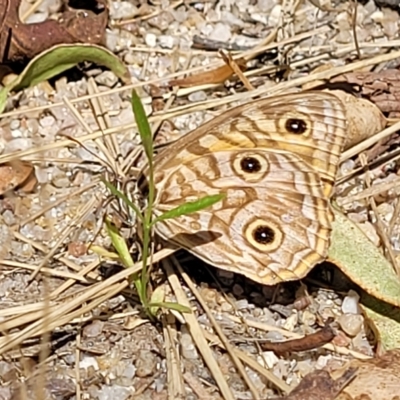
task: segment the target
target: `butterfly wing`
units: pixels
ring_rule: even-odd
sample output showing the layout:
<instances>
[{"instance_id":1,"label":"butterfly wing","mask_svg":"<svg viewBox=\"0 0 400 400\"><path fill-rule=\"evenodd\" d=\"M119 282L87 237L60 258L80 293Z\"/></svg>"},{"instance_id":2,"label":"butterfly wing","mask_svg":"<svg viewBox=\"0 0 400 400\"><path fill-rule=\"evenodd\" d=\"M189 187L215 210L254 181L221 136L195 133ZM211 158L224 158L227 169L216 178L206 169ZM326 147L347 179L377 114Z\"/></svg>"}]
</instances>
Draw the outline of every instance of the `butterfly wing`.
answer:
<instances>
[{"instance_id":1,"label":"butterfly wing","mask_svg":"<svg viewBox=\"0 0 400 400\"><path fill-rule=\"evenodd\" d=\"M167 148L159 154L156 161L159 165L173 168L199 156L208 154L223 150L230 150L248 148L267 148L279 149L297 154L319 173L323 182L325 195L330 197L340 157L345 142L346 126L345 110L342 101L331 93L316 91L309 92L293 93L256 100L234 108L222 114L186 135L173 144L173 148Z\"/></svg>"},{"instance_id":2,"label":"butterfly wing","mask_svg":"<svg viewBox=\"0 0 400 400\"><path fill-rule=\"evenodd\" d=\"M323 192L323 184L315 170L298 156L293 153L256 148L218 151L187 160L181 165L156 171L157 200L155 207L156 216L188 201L193 201L205 195L225 193L225 199L209 208L196 213L160 222L156 226L156 231L161 237L186 249L208 263L220 268L242 274L260 283L271 285L283 281L302 278L316 264L325 259L329 243L332 215L329 203Z\"/></svg>"}]
</instances>

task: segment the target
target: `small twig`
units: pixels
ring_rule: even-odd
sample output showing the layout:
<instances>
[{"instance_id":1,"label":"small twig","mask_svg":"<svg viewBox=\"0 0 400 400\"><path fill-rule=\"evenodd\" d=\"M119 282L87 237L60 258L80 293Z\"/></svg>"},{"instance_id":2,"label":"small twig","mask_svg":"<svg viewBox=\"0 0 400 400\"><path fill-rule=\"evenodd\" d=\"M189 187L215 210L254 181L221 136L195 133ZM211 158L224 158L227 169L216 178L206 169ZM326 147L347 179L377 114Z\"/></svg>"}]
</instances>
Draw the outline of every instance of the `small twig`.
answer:
<instances>
[{"instance_id":1,"label":"small twig","mask_svg":"<svg viewBox=\"0 0 400 400\"><path fill-rule=\"evenodd\" d=\"M357 4L358 6L357 0L353 0L353 7L352 24L352 28L354 40L355 47L357 54L358 59L361 59L361 54L357 36L357 28L356 30L357 24L357 10L358 12Z\"/></svg>"},{"instance_id":2,"label":"small twig","mask_svg":"<svg viewBox=\"0 0 400 400\"><path fill-rule=\"evenodd\" d=\"M242 65L238 64L232 57L229 53L225 53L224 51L220 51L219 53L225 62L230 68L238 77L246 88L248 91L254 90L254 87L244 75L241 68Z\"/></svg>"},{"instance_id":3,"label":"small twig","mask_svg":"<svg viewBox=\"0 0 400 400\"><path fill-rule=\"evenodd\" d=\"M287 352L295 352L311 350L318 348L326 344L331 342L334 338L335 334L331 326L328 324L317 332L307 335L301 338L289 340L282 342L260 342L261 348L266 351L272 351L279 355L283 354Z\"/></svg>"},{"instance_id":4,"label":"small twig","mask_svg":"<svg viewBox=\"0 0 400 400\"><path fill-rule=\"evenodd\" d=\"M372 209L375 215L378 233L384 245L390 260L395 271L398 276L400 276L400 268L398 264L389 239L384 226L378 212L376 203L374 198L370 197L369 201ZM365 175L365 182L368 188L372 187L370 173L368 170ZM366 168L367 164L365 154L360 154L359 156L362 166Z\"/></svg>"}]
</instances>

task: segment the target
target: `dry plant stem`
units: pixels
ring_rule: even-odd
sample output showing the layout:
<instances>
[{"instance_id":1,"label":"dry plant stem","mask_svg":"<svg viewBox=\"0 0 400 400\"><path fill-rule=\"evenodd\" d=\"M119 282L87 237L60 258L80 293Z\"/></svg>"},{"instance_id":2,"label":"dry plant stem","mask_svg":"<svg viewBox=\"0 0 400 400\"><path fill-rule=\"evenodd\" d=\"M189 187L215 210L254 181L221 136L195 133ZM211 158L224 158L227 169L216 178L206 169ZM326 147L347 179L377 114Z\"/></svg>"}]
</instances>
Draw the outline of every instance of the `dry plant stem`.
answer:
<instances>
[{"instance_id":1,"label":"dry plant stem","mask_svg":"<svg viewBox=\"0 0 400 400\"><path fill-rule=\"evenodd\" d=\"M69 303L64 304L48 312L47 316L49 323L45 328L50 331L67 323L74 318L76 318L100 305L102 303L117 294L129 284L125 281L114 285L110 288L106 288L107 293L103 296L102 292L98 293L93 293L92 288L85 295L80 297L78 302L76 298ZM3 354L19 345L28 338L40 335L44 333L43 328L43 319L42 317L24 328L20 331L9 335L8 337L0 338L0 354ZM75 307L81 305L87 301L92 296L97 297L85 306L71 312Z\"/></svg>"},{"instance_id":2,"label":"dry plant stem","mask_svg":"<svg viewBox=\"0 0 400 400\"><path fill-rule=\"evenodd\" d=\"M185 381L190 387L197 397L199 399L207 399L211 396L210 395L203 387L197 378L192 374L188 371L186 371L183 376Z\"/></svg>"},{"instance_id":3,"label":"dry plant stem","mask_svg":"<svg viewBox=\"0 0 400 400\"><path fill-rule=\"evenodd\" d=\"M237 76L243 84L247 90L254 90L254 88L247 78L244 75L242 71L235 61L234 61L229 53L226 53L222 51L219 52L219 53L225 62Z\"/></svg>"},{"instance_id":4,"label":"dry plant stem","mask_svg":"<svg viewBox=\"0 0 400 400\"><path fill-rule=\"evenodd\" d=\"M291 387L282 380L277 377L258 362L239 349L235 348L234 349L235 354L246 364L252 369L262 375L276 387L285 393L289 393L291 391ZM204 329L202 329L204 335L208 341L222 348L224 348L223 344L217 336L211 333Z\"/></svg>"},{"instance_id":5,"label":"dry plant stem","mask_svg":"<svg viewBox=\"0 0 400 400\"><path fill-rule=\"evenodd\" d=\"M61 271L55 270L50 268L42 267L40 272L46 275L51 276L62 278L70 279L74 280L74 282L78 281L79 282L86 283L90 282L86 278L77 274L72 273L65 271ZM14 261L0 259L0 265L29 270L36 272L37 266L27 264Z\"/></svg>"},{"instance_id":6,"label":"dry plant stem","mask_svg":"<svg viewBox=\"0 0 400 400\"><path fill-rule=\"evenodd\" d=\"M76 228L79 223L85 218L87 214L91 212L94 208L97 201L94 197L91 200L83 205L82 209L78 210L77 214L70 222L68 226L64 231L59 237L57 241L54 245L52 249L46 255L34 272L31 273L29 277L29 281L32 281L37 275L40 271L54 255L62 244L68 237Z\"/></svg>"},{"instance_id":7,"label":"dry plant stem","mask_svg":"<svg viewBox=\"0 0 400 400\"><path fill-rule=\"evenodd\" d=\"M108 167L109 164L113 170L117 170L115 159L108 151L106 146L104 144L102 139L106 140L106 142L111 139L106 139L108 135L103 136L105 137L100 136L95 139L94 140L99 149L105 156L107 160L107 163L99 157L98 158L99 163L105 167ZM89 135L93 133L88 124L84 120L81 115L78 111L73 105L68 98L64 96L63 99L65 105L69 110L75 119L80 125ZM80 138L74 140L76 140L80 142ZM93 99L90 100L93 102Z\"/></svg>"},{"instance_id":8,"label":"dry plant stem","mask_svg":"<svg viewBox=\"0 0 400 400\"><path fill-rule=\"evenodd\" d=\"M389 239L384 225L383 224L378 211L374 197L370 197L369 202L373 211L375 215L379 236L381 237L387 253L394 269L397 275L400 277L400 269L398 264ZM371 188L371 180L369 171L367 171L365 175L365 182L368 188ZM366 167L367 163L366 158L364 154L359 155L362 167Z\"/></svg>"},{"instance_id":9,"label":"dry plant stem","mask_svg":"<svg viewBox=\"0 0 400 400\"><path fill-rule=\"evenodd\" d=\"M168 396L169 400L174 400L178 398L184 398L185 396L184 380L182 375L179 353L175 344L179 342L177 335L175 320L174 316L171 313L165 314L162 319L164 339L164 347L166 351L167 367Z\"/></svg>"},{"instance_id":10,"label":"dry plant stem","mask_svg":"<svg viewBox=\"0 0 400 400\"><path fill-rule=\"evenodd\" d=\"M89 304L76 312L70 312L78 306L89 301L93 298L95 299L102 295L104 290L107 294L101 298L101 302L105 301L114 296L114 292L118 293L128 286L127 278L133 274L139 272L142 268L142 263L138 262L131 268L126 269L109 278L102 282L95 284L90 287L82 294L73 298L65 304L58 306L56 310L51 312L53 318L50 318L52 325L49 329L55 328L71 322L75 318L90 312L93 308L97 306L97 301ZM31 337L34 337L41 333L40 328L37 334L38 321L35 321L34 323L23 328L22 331L11 335L5 338L0 338L0 354L10 350L19 345L25 340ZM166 249L159 252L154 255L154 263L172 254L176 250ZM5 326L6 321L0 323L0 332L5 331L10 328ZM26 325L26 322L22 318L20 326Z\"/></svg>"},{"instance_id":11,"label":"dry plant stem","mask_svg":"<svg viewBox=\"0 0 400 400\"><path fill-rule=\"evenodd\" d=\"M375 196L388 191L397 187L400 186L400 177L390 182L386 182L379 184L373 185L354 195L350 195L343 198L340 202L340 206L346 205L354 202L355 201L359 201L370 197ZM396 207L397 205L399 203L396 203ZM368 166L368 164L365 165Z\"/></svg>"},{"instance_id":12,"label":"dry plant stem","mask_svg":"<svg viewBox=\"0 0 400 400\"><path fill-rule=\"evenodd\" d=\"M355 47L357 54L358 59L361 59L361 54L358 42L357 35L357 7L358 5L357 0L353 0L352 3L353 7L352 24L352 28L354 40Z\"/></svg>"},{"instance_id":13,"label":"dry plant stem","mask_svg":"<svg viewBox=\"0 0 400 400\"><path fill-rule=\"evenodd\" d=\"M109 114L104 104L103 97L92 97L90 100L98 124L102 130L112 127L112 124L110 119ZM120 152L119 145L117 139L115 135L105 136L104 139L107 151L109 152L105 155L108 160L112 160L116 164L117 157ZM90 78L88 81L88 90L89 94L99 93L97 85L94 79ZM121 173L118 170L117 173Z\"/></svg>"},{"instance_id":14,"label":"dry plant stem","mask_svg":"<svg viewBox=\"0 0 400 400\"><path fill-rule=\"evenodd\" d=\"M189 313L185 315L185 319L193 339L193 340L197 347L216 382L224 399L225 400L235 400L231 390L214 357L202 332L202 330L194 314ZM169 283L174 291L178 303L185 306L190 307L190 304L184 291L183 290L178 278L174 272L169 260L164 260L163 265L166 271Z\"/></svg>"},{"instance_id":15,"label":"dry plant stem","mask_svg":"<svg viewBox=\"0 0 400 400\"><path fill-rule=\"evenodd\" d=\"M245 318L246 323L251 327L257 329L268 332L271 331L275 331L280 333L284 336L290 338L300 338L305 335L300 335L296 333L279 328L275 326L246 319ZM363 360L370 359L371 357L359 352L347 349L348 348L336 346L332 344L327 344L321 347L339 354L346 355L350 355L353 357ZM236 323L241 323L242 320L240 318L233 316L229 316L227 317Z\"/></svg>"},{"instance_id":16,"label":"dry plant stem","mask_svg":"<svg viewBox=\"0 0 400 400\"><path fill-rule=\"evenodd\" d=\"M349 149L343 152L340 158L341 163L342 162L360 153L373 145L379 141L383 139L400 130L400 121L367 139L363 141Z\"/></svg>"},{"instance_id":17,"label":"dry plant stem","mask_svg":"<svg viewBox=\"0 0 400 400\"><path fill-rule=\"evenodd\" d=\"M81 380L80 373L80 364L79 362L75 362L75 388L76 386L75 392L75 396L76 400L81 400L81 391L80 384ZM76 336L76 345L75 356L75 360L79 360L81 359L80 354L81 338L81 334L79 330Z\"/></svg>"},{"instance_id":18,"label":"dry plant stem","mask_svg":"<svg viewBox=\"0 0 400 400\"><path fill-rule=\"evenodd\" d=\"M86 276L86 279L98 280L99 276L97 273L91 272L94 269L99 265L99 261L94 261L96 262L91 263L86 267L82 269L82 267L75 264L70 260L65 257L58 255L54 255L54 258L64 264L69 268L77 272L78 276ZM46 254L51 250L42 244L29 239L17 232L13 232L15 238L25 243L30 244L34 248ZM87 268L91 265L90 269Z\"/></svg>"},{"instance_id":19,"label":"dry plant stem","mask_svg":"<svg viewBox=\"0 0 400 400\"><path fill-rule=\"evenodd\" d=\"M21 222L21 227L35 220L43 215L48 211L55 207L57 207L61 204L67 200L79 195L85 192L87 192L92 188L96 186L100 181L98 177L95 177L93 181L89 184L85 185L77 190L73 192L63 196L45 206L40 210L36 213L31 215L22 221Z\"/></svg>"},{"instance_id":20,"label":"dry plant stem","mask_svg":"<svg viewBox=\"0 0 400 400\"><path fill-rule=\"evenodd\" d=\"M254 399L259 399L259 394L256 388L244 369L244 368L239 358L235 354L231 345L218 324L203 298L201 296L189 277L183 270L179 264L174 258L175 262L174 263L180 274L185 282L204 310L212 326L223 344L225 349L231 357L232 361L240 374L247 385Z\"/></svg>"},{"instance_id":21,"label":"dry plant stem","mask_svg":"<svg viewBox=\"0 0 400 400\"><path fill-rule=\"evenodd\" d=\"M388 236L391 237L392 235L393 230L396 224L397 222L398 224L398 220L400 213L400 197L398 197L396 203L392 218L391 219L389 225L388 232Z\"/></svg>"}]
</instances>

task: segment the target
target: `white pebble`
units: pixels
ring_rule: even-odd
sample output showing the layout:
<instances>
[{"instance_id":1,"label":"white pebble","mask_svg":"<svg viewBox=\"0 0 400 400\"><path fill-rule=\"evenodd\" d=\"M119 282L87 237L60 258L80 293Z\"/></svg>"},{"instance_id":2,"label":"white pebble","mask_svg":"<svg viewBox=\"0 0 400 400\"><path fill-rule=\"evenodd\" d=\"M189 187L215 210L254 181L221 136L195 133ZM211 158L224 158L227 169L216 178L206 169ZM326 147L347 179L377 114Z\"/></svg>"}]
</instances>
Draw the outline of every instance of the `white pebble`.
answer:
<instances>
[{"instance_id":1,"label":"white pebble","mask_svg":"<svg viewBox=\"0 0 400 400\"><path fill-rule=\"evenodd\" d=\"M144 38L145 40L146 45L150 47L156 47L157 41L157 36L155 34L151 33L147 33Z\"/></svg>"},{"instance_id":2,"label":"white pebble","mask_svg":"<svg viewBox=\"0 0 400 400\"><path fill-rule=\"evenodd\" d=\"M136 14L137 16L138 11L137 7L135 5L128 1L114 1L116 2L111 2L110 9L110 17L113 19L128 19L133 18Z\"/></svg>"},{"instance_id":3,"label":"white pebble","mask_svg":"<svg viewBox=\"0 0 400 400\"><path fill-rule=\"evenodd\" d=\"M345 314L361 314L361 310L359 306L359 302L360 296L354 290L350 290L348 294L344 299L342 305L342 312Z\"/></svg>"},{"instance_id":4,"label":"white pebble","mask_svg":"<svg viewBox=\"0 0 400 400\"><path fill-rule=\"evenodd\" d=\"M231 30L229 26L225 24L221 23L216 23L218 24L215 24L214 28L210 34L209 37L211 40L215 40L225 42L229 41L231 38Z\"/></svg>"},{"instance_id":5,"label":"white pebble","mask_svg":"<svg viewBox=\"0 0 400 400\"><path fill-rule=\"evenodd\" d=\"M361 330L363 323L364 319L362 315L354 314L343 314L338 318L338 322L341 327L341 328L348 336L353 337L357 335Z\"/></svg>"}]
</instances>

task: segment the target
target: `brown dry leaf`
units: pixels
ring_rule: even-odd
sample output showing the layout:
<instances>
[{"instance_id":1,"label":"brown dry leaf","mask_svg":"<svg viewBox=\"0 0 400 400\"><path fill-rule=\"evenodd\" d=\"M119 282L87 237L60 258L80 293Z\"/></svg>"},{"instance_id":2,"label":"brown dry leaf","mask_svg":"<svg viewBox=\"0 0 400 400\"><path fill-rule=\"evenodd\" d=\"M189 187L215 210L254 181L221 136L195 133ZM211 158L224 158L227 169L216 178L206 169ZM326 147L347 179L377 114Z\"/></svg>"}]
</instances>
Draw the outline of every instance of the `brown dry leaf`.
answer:
<instances>
[{"instance_id":1,"label":"brown dry leaf","mask_svg":"<svg viewBox=\"0 0 400 400\"><path fill-rule=\"evenodd\" d=\"M180 79L176 79L169 81L169 85L172 86L189 87L206 84L213 84L222 83L233 75L234 71L230 65L224 65L215 69ZM243 59L234 60L236 64L243 72L246 68L246 61Z\"/></svg>"},{"instance_id":2,"label":"brown dry leaf","mask_svg":"<svg viewBox=\"0 0 400 400\"><path fill-rule=\"evenodd\" d=\"M32 182L36 182L36 178L32 175L34 175L34 168L31 163L24 161L12 161L0 165L0 196L7 192L18 187L23 186L26 182L27 188L32 190Z\"/></svg>"},{"instance_id":3,"label":"brown dry leaf","mask_svg":"<svg viewBox=\"0 0 400 400\"><path fill-rule=\"evenodd\" d=\"M346 83L355 86L359 89L362 96L368 99L378 106L382 112L393 113L397 114L400 113L400 71L397 69L388 69L378 72L353 72L338 76L330 80L331 83ZM394 117L394 115L389 115L390 117Z\"/></svg>"},{"instance_id":4,"label":"brown dry leaf","mask_svg":"<svg viewBox=\"0 0 400 400\"><path fill-rule=\"evenodd\" d=\"M348 130L345 148L349 148L383 130L387 123L386 118L375 104L365 99L357 98L350 94L340 90L328 91L335 95L344 103L348 124Z\"/></svg>"},{"instance_id":5,"label":"brown dry leaf","mask_svg":"<svg viewBox=\"0 0 400 400\"><path fill-rule=\"evenodd\" d=\"M279 399L284 400L334 400L340 392L354 376L356 372L356 368L347 368L345 372L335 380L330 376L329 372L322 370L317 370L306 375L296 388L287 396Z\"/></svg>"},{"instance_id":6,"label":"brown dry leaf","mask_svg":"<svg viewBox=\"0 0 400 400\"><path fill-rule=\"evenodd\" d=\"M332 378L335 379L335 376L341 376L344 370L351 368L357 368L356 376L354 380L349 383L335 400L400 400L400 349L394 349L379 357L364 361L358 360L352 360L342 368L331 373Z\"/></svg>"},{"instance_id":7,"label":"brown dry leaf","mask_svg":"<svg viewBox=\"0 0 400 400\"><path fill-rule=\"evenodd\" d=\"M103 42L108 19L108 11L105 0L97 0L93 10L89 9L82 10L66 9L61 15L58 21L52 20L47 20L40 23L24 24L19 20L18 11L21 0L0 0L0 63L12 63L30 60L37 55L55 45L60 44L88 43L93 44L100 44Z\"/></svg>"}]
</instances>

